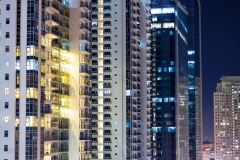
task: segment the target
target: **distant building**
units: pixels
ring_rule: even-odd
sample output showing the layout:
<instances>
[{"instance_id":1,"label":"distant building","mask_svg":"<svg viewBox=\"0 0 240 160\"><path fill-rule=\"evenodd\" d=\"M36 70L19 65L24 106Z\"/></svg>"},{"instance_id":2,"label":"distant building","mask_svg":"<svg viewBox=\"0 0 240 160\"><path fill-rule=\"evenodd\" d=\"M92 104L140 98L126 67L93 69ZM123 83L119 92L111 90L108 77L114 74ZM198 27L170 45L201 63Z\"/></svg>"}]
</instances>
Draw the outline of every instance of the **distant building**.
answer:
<instances>
[{"instance_id":1,"label":"distant building","mask_svg":"<svg viewBox=\"0 0 240 160\"><path fill-rule=\"evenodd\" d=\"M201 160L215 160L215 155L214 151L203 151L202 157L204 158Z\"/></svg>"},{"instance_id":2,"label":"distant building","mask_svg":"<svg viewBox=\"0 0 240 160\"><path fill-rule=\"evenodd\" d=\"M230 77L222 77L221 79L221 83L217 83L217 90L214 94L214 131L215 153L215 159L220 160L238 160L240 156L239 144L240 132L239 125L240 127L240 119L239 121L240 115L240 76L232 76Z\"/></svg>"}]
</instances>

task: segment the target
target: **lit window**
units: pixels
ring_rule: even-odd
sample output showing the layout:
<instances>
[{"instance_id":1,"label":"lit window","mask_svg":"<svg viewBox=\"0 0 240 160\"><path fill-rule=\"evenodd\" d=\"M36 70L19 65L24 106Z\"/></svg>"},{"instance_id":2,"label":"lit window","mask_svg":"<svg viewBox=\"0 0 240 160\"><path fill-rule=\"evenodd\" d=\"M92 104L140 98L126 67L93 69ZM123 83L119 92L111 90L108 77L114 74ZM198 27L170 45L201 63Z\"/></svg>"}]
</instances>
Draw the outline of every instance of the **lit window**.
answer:
<instances>
[{"instance_id":1,"label":"lit window","mask_svg":"<svg viewBox=\"0 0 240 160\"><path fill-rule=\"evenodd\" d=\"M4 119L5 122L8 122L9 121L9 117L5 116Z\"/></svg>"},{"instance_id":2,"label":"lit window","mask_svg":"<svg viewBox=\"0 0 240 160\"><path fill-rule=\"evenodd\" d=\"M5 61L5 66L9 66L10 62L8 59L6 60Z\"/></svg>"},{"instance_id":3,"label":"lit window","mask_svg":"<svg viewBox=\"0 0 240 160\"><path fill-rule=\"evenodd\" d=\"M9 94L9 88L5 88L5 94Z\"/></svg>"},{"instance_id":4,"label":"lit window","mask_svg":"<svg viewBox=\"0 0 240 160\"><path fill-rule=\"evenodd\" d=\"M169 72L175 72L175 67L169 67Z\"/></svg>"},{"instance_id":5,"label":"lit window","mask_svg":"<svg viewBox=\"0 0 240 160\"><path fill-rule=\"evenodd\" d=\"M153 23L155 21L157 21L157 17L153 17L152 19Z\"/></svg>"},{"instance_id":6,"label":"lit window","mask_svg":"<svg viewBox=\"0 0 240 160\"><path fill-rule=\"evenodd\" d=\"M174 13L174 8L153 8L155 9L151 9L151 14L163 14L170 13Z\"/></svg>"},{"instance_id":7,"label":"lit window","mask_svg":"<svg viewBox=\"0 0 240 160\"><path fill-rule=\"evenodd\" d=\"M163 23L163 28L174 28L174 23Z\"/></svg>"},{"instance_id":8,"label":"lit window","mask_svg":"<svg viewBox=\"0 0 240 160\"><path fill-rule=\"evenodd\" d=\"M155 24L151 24L151 28L161 28L161 23L153 23Z\"/></svg>"}]
</instances>

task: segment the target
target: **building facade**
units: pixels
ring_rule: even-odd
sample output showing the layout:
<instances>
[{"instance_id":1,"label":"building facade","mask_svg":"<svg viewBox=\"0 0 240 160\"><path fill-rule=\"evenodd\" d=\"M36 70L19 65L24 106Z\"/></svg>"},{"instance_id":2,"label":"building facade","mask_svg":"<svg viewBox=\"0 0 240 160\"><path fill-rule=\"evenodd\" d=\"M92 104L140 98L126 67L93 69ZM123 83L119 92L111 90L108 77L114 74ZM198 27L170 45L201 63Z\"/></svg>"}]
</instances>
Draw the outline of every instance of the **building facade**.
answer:
<instances>
[{"instance_id":1,"label":"building facade","mask_svg":"<svg viewBox=\"0 0 240 160\"><path fill-rule=\"evenodd\" d=\"M214 137L215 149L214 147L215 155L215 159L218 160L235 160L239 159L240 155L239 146L239 140L240 134L238 126L239 126L240 105L240 101L239 97L240 93L240 77L238 76L227 76L221 78L221 83L217 83L216 92L214 92Z\"/></svg>"},{"instance_id":2,"label":"building facade","mask_svg":"<svg viewBox=\"0 0 240 160\"><path fill-rule=\"evenodd\" d=\"M150 87L150 38L149 40L150 32L150 1L142 0L123 0L119 1L107 0L92 0L92 16L93 20L92 25L92 88L92 149L92 158L95 159L146 159L151 158L151 130Z\"/></svg>"},{"instance_id":3,"label":"building facade","mask_svg":"<svg viewBox=\"0 0 240 160\"><path fill-rule=\"evenodd\" d=\"M152 108L153 112L152 121L153 143L152 142L153 156L153 160L160 160L164 159L173 160L189 159L189 145L188 102L188 53L187 30L186 26L188 13L184 7L177 1L166 1L152 0L151 4L152 24L151 22L152 34Z\"/></svg>"},{"instance_id":4,"label":"building facade","mask_svg":"<svg viewBox=\"0 0 240 160\"><path fill-rule=\"evenodd\" d=\"M64 1L66 0L53 0L49 1L41 0L30 0L26 1L16 0L7 1L7 0L0 1L1 11L1 36L1 55L0 70L1 84L3 84L0 100L2 104L0 111L0 116L4 118L0 123L3 134L0 135L1 147L0 155L1 159L16 160L27 160L78 159L91 159L91 51L91 0L82 1L78 0Z\"/></svg>"},{"instance_id":5,"label":"building facade","mask_svg":"<svg viewBox=\"0 0 240 160\"><path fill-rule=\"evenodd\" d=\"M201 92L201 5L199 0L180 0L181 4L185 6L188 13L187 19L187 23L188 37L187 35L188 43L188 82L189 104L189 158L192 160L202 160L202 133L202 124L201 117L202 107L201 95L195 95ZM194 81L196 77L200 77L198 82ZM200 91L197 91L197 83L199 84L198 89ZM199 100L195 99L199 97Z\"/></svg>"}]
</instances>

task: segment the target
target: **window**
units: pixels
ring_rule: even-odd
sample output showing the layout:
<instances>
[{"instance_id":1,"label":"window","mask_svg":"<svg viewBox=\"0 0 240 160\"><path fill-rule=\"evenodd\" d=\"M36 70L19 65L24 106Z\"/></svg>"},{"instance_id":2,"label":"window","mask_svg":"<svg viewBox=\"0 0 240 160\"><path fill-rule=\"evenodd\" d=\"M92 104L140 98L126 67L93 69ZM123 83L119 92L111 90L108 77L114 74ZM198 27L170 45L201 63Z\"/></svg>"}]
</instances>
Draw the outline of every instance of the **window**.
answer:
<instances>
[{"instance_id":1,"label":"window","mask_svg":"<svg viewBox=\"0 0 240 160\"><path fill-rule=\"evenodd\" d=\"M109 21L104 21L104 26L111 26L111 22Z\"/></svg>"},{"instance_id":2,"label":"window","mask_svg":"<svg viewBox=\"0 0 240 160\"><path fill-rule=\"evenodd\" d=\"M4 145L4 152L7 152L8 150L8 145Z\"/></svg>"},{"instance_id":3,"label":"window","mask_svg":"<svg viewBox=\"0 0 240 160\"><path fill-rule=\"evenodd\" d=\"M8 131L6 129L4 132L4 137L8 137Z\"/></svg>"},{"instance_id":4,"label":"window","mask_svg":"<svg viewBox=\"0 0 240 160\"><path fill-rule=\"evenodd\" d=\"M10 18L6 18L6 24L10 24Z\"/></svg>"},{"instance_id":5,"label":"window","mask_svg":"<svg viewBox=\"0 0 240 160\"><path fill-rule=\"evenodd\" d=\"M6 4L6 10L10 10L10 4Z\"/></svg>"},{"instance_id":6,"label":"window","mask_svg":"<svg viewBox=\"0 0 240 160\"><path fill-rule=\"evenodd\" d=\"M9 103L7 102L5 102L5 109L9 108Z\"/></svg>"},{"instance_id":7,"label":"window","mask_svg":"<svg viewBox=\"0 0 240 160\"><path fill-rule=\"evenodd\" d=\"M9 94L9 88L5 88L5 94Z\"/></svg>"},{"instance_id":8,"label":"window","mask_svg":"<svg viewBox=\"0 0 240 160\"><path fill-rule=\"evenodd\" d=\"M111 6L104 6L104 10L110 10L111 8Z\"/></svg>"},{"instance_id":9,"label":"window","mask_svg":"<svg viewBox=\"0 0 240 160\"><path fill-rule=\"evenodd\" d=\"M5 48L5 52L9 52L10 50L9 46L6 46Z\"/></svg>"},{"instance_id":10,"label":"window","mask_svg":"<svg viewBox=\"0 0 240 160\"><path fill-rule=\"evenodd\" d=\"M10 33L8 32L6 32L6 36L4 37L9 38L10 38Z\"/></svg>"},{"instance_id":11,"label":"window","mask_svg":"<svg viewBox=\"0 0 240 160\"><path fill-rule=\"evenodd\" d=\"M9 80L9 74L5 74L5 80Z\"/></svg>"},{"instance_id":12,"label":"window","mask_svg":"<svg viewBox=\"0 0 240 160\"><path fill-rule=\"evenodd\" d=\"M5 66L9 66L10 63L8 59L6 60L5 61Z\"/></svg>"}]
</instances>

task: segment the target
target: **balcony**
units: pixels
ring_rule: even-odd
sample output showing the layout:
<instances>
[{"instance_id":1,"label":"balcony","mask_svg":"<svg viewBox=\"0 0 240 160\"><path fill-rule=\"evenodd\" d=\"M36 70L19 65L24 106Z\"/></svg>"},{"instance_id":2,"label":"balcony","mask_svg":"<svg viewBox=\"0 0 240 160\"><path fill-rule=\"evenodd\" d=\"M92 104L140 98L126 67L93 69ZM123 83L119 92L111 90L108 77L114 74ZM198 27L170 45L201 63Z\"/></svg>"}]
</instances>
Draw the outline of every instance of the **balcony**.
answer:
<instances>
[{"instance_id":1,"label":"balcony","mask_svg":"<svg viewBox=\"0 0 240 160\"><path fill-rule=\"evenodd\" d=\"M69 124L59 124L58 127L60 129L69 129Z\"/></svg>"},{"instance_id":2,"label":"balcony","mask_svg":"<svg viewBox=\"0 0 240 160\"><path fill-rule=\"evenodd\" d=\"M57 150L59 150L59 152L68 152L69 148L68 150L68 147L61 147Z\"/></svg>"},{"instance_id":3,"label":"balcony","mask_svg":"<svg viewBox=\"0 0 240 160\"><path fill-rule=\"evenodd\" d=\"M47 14L46 20L45 23L49 26L55 26L62 25L62 21L57 17L53 16L55 15Z\"/></svg>"},{"instance_id":4,"label":"balcony","mask_svg":"<svg viewBox=\"0 0 240 160\"><path fill-rule=\"evenodd\" d=\"M80 10L82 10L84 12L90 12L91 11L91 7L90 3L82 1L80 1Z\"/></svg>"},{"instance_id":5,"label":"balcony","mask_svg":"<svg viewBox=\"0 0 240 160\"><path fill-rule=\"evenodd\" d=\"M44 136L44 141L58 141L59 139L60 138L56 135L52 135L50 136Z\"/></svg>"},{"instance_id":6,"label":"balcony","mask_svg":"<svg viewBox=\"0 0 240 160\"><path fill-rule=\"evenodd\" d=\"M54 1L47 1L46 6L46 11L52 14L57 13L59 13L59 5L58 4L53 2Z\"/></svg>"},{"instance_id":7,"label":"balcony","mask_svg":"<svg viewBox=\"0 0 240 160\"><path fill-rule=\"evenodd\" d=\"M85 140L83 141L87 140L91 140L92 138L91 137L86 135L84 136L85 135L80 135L79 141L80 140Z\"/></svg>"},{"instance_id":8,"label":"balcony","mask_svg":"<svg viewBox=\"0 0 240 160\"><path fill-rule=\"evenodd\" d=\"M80 91L79 94L81 96L91 96L92 93L87 91Z\"/></svg>"},{"instance_id":9,"label":"balcony","mask_svg":"<svg viewBox=\"0 0 240 160\"><path fill-rule=\"evenodd\" d=\"M79 105L83 107L91 107L92 105L92 103L90 102L85 101L87 102L80 102Z\"/></svg>"},{"instance_id":10,"label":"balcony","mask_svg":"<svg viewBox=\"0 0 240 160\"><path fill-rule=\"evenodd\" d=\"M45 56L46 60L46 64L55 64L60 62L60 60L59 55L53 54L46 54Z\"/></svg>"},{"instance_id":11,"label":"balcony","mask_svg":"<svg viewBox=\"0 0 240 160\"><path fill-rule=\"evenodd\" d=\"M91 118L93 116L91 114L83 113L78 116L81 118Z\"/></svg>"},{"instance_id":12,"label":"balcony","mask_svg":"<svg viewBox=\"0 0 240 160\"><path fill-rule=\"evenodd\" d=\"M92 148L86 147L83 148L82 146L79 150L81 151L79 152L88 152L92 150Z\"/></svg>"},{"instance_id":13,"label":"balcony","mask_svg":"<svg viewBox=\"0 0 240 160\"><path fill-rule=\"evenodd\" d=\"M87 124L81 124L80 127L80 129L90 129L91 127Z\"/></svg>"},{"instance_id":14,"label":"balcony","mask_svg":"<svg viewBox=\"0 0 240 160\"><path fill-rule=\"evenodd\" d=\"M58 148L52 148L50 149L45 149L44 151L44 155L54 154L58 154Z\"/></svg>"},{"instance_id":15,"label":"balcony","mask_svg":"<svg viewBox=\"0 0 240 160\"><path fill-rule=\"evenodd\" d=\"M80 69L79 73L86 74L91 74L91 70L87 69Z\"/></svg>"},{"instance_id":16,"label":"balcony","mask_svg":"<svg viewBox=\"0 0 240 160\"><path fill-rule=\"evenodd\" d=\"M60 71L56 69L52 68L45 68L45 77L48 78L52 78L60 75Z\"/></svg>"},{"instance_id":17,"label":"balcony","mask_svg":"<svg viewBox=\"0 0 240 160\"><path fill-rule=\"evenodd\" d=\"M81 43L91 43L92 40L87 36L83 36L85 35L81 36L80 35L79 39Z\"/></svg>"},{"instance_id":18,"label":"balcony","mask_svg":"<svg viewBox=\"0 0 240 160\"><path fill-rule=\"evenodd\" d=\"M91 32L91 28L87 25L83 24L82 25L81 24L79 28L82 32L83 31L90 33Z\"/></svg>"},{"instance_id":19,"label":"balcony","mask_svg":"<svg viewBox=\"0 0 240 160\"><path fill-rule=\"evenodd\" d=\"M57 38L62 37L62 32L59 31L50 27L47 27L45 37L49 39L59 39Z\"/></svg>"},{"instance_id":20,"label":"balcony","mask_svg":"<svg viewBox=\"0 0 240 160\"><path fill-rule=\"evenodd\" d=\"M81 56L79 62L82 63L91 63L91 60L86 56Z\"/></svg>"},{"instance_id":21,"label":"balcony","mask_svg":"<svg viewBox=\"0 0 240 160\"><path fill-rule=\"evenodd\" d=\"M81 79L80 81L80 85L90 85L91 87L92 83L90 80L86 79Z\"/></svg>"},{"instance_id":22,"label":"balcony","mask_svg":"<svg viewBox=\"0 0 240 160\"><path fill-rule=\"evenodd\" d=\"M79 15L80 20L82 20L82 21L87 23L91 22L92 18L92 17L88 15L90 14L85 13L80 13L80 17Z\"/></svg>"},{"instance_id":23,"label":"balcony","mask_svg":"<svg viewBox=\"0 0 240 160\"><path fill-rule=\"evenodd\" d=\"M59 86L59 82L50 81L46 81L45 84L45 89L49 91L50 90L55 90L59 89L60 85Z\"/></svg>"}]
</instances>

